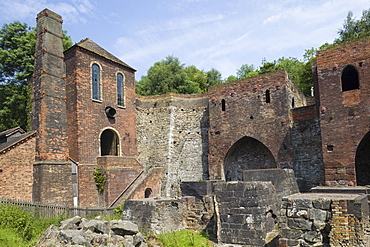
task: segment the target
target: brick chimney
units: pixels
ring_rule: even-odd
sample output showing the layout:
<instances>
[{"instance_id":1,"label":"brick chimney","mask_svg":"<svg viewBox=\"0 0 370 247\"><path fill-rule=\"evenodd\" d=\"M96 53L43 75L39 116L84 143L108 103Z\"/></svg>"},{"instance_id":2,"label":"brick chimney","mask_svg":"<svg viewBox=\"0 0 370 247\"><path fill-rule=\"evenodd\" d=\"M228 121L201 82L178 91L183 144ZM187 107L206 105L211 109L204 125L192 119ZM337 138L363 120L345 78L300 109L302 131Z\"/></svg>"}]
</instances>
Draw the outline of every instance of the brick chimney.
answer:
<instances>
[{"instance_id":1,"label":"brick chimney","mask_svg":"<svg viewBox=\"0 0 370 247\"><path fill-rule=\"evenodd\" d=\"M62 29L62 17L46 8L37 15L37 35L35 57L35 66L32 87L32 129L37 131L36 147L34 171L33 200L43 203L66 205L72 205L72 189L71 166L68 161L67 122L66 112L65 65L63 60Z\"/></svg>"}]
</instances>

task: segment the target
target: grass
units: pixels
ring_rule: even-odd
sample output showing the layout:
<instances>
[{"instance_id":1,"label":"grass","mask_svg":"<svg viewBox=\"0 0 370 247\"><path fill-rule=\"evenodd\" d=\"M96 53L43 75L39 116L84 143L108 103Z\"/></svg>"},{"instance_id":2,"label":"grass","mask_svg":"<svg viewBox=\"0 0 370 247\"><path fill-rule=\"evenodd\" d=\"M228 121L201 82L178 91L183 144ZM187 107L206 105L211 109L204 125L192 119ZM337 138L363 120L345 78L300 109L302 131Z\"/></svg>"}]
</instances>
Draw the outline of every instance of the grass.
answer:
<instances>
[{"instance_id":1,"label":"grass","mask_svg":"<svg viewBox=\"0 0 370 247\"><path fill-rule=\"evenodd\" d=\"M25 211L20 207L15 205L9 204L0 204L0 246L9 247L26 247L34 245L37 241L43 232L51 225L57 225L65 218L60 217L40 219L36 219L33 214Z\"/></svg>"},{"instance_id":2,"label":"grass","mask_svg":"<svg viewBox=\"0 0 370 247\"><path fill-rule=\"evenodd\" d=\"M158 240L162 243L164 247L182 247L209 246L209 247L213 246L211 243L207 234L203 232L195 232L187 230L181 230L181 231L165 233L157 236Z\"/></svg>"}]
</instances>

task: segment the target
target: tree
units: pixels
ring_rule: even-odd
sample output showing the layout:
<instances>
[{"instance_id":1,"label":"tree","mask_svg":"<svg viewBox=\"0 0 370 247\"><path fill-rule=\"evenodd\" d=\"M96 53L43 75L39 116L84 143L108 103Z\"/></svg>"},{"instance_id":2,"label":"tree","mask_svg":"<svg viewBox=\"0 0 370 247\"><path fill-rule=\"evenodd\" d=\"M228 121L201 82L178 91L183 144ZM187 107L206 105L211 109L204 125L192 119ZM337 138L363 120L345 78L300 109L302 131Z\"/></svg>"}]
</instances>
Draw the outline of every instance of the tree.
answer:
<instances>
[{"instance_id":1,"label":"tree","mask_svg":"<svg viewBox=\"0 0 370 247\"><path fill-rule=\"evenodd\" d=\"M255 71L254 65L244 64L237 70L237 77L238 79L242 79L250 77L251 73Z\"/></svg>"},{"instance_id":2,"label":"tree","mask_svg":"<svg viewBox=\"0 0 370 247\"><path fill-rule=\"evenodd\" d=\"M13 23L3 25L0 31L0 131L19 126L26 130L29 130L29 121L31 105L30 100L30 94L29 85L33 71L34 65L34 58L36 38L35 32L35 28L29 27L25 23L21 23L18 21L11 22ZM70 47L73 44L70 38L64 30L64 34L63 44L65 49Z\"/></svg>"},{"instance_id":3,"label":"tree","mask_svg":"<svg viewBox=\"0 0 370 247\"><path fill-rule=\"evenodd\" d=\"M350 11L347 16L342 28L338 31L339 36L338 38L334 40L334 44L338 44L358 39L363 37L370 36L370 9L368 10L364 10L360 19L358 20L357 20L353 17L353 13Z\"/></svg>"},{"instance_id":4,"label":"tree","mask_svg":"<svg viewBox=\"0 0 370 247\"><path fill-rule=\"evenodd\" d=\"M207 90L210 87L218 85L222 83L223 83L222 76L222 74L217 70L213 68L210 71L206 72L207 82Z\"/></svg>"},{"instance_id":5,"label":"tree","mask_svg":"<svg viewBox=\"0 0 370 247\"><path fill-rule=\"evenodd\" d=\"M157 62L151 67L149 69L147 75L142 77L140 81L136 85L136 93L143 95L158 95L168 93L191 94L202 93L207 91L209 87L222 83L220 72L214 69L208 72L203 71L198 69L193 65L187 67L183 64L180 63L179 59L172 56L167 56L164 60Z\"/></svg>"}]
</instances>

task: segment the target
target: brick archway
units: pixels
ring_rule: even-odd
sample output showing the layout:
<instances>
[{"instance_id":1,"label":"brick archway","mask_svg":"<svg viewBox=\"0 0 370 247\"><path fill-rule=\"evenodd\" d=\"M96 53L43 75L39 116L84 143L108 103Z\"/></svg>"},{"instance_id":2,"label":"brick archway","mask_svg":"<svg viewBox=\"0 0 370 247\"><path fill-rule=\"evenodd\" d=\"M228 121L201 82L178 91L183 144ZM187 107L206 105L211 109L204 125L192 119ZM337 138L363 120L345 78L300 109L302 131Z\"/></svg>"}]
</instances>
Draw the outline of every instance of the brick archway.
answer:
<instances>
[{"instance_id":1,"label":"brick archway","mask_svg":"<svg viewBox=\"0 0 370 247\"><path fill-rule=\"evenodd\" d=\"M117 133L117 132L112 129L105 129L101 134L100 138L100 142L101 156L107 156L105 155L114 156L119 156L119 137Z\"/></svg>"},{"instance_id":2,"label":"brick archway","mask_svg":"<svg viewBox=\"0 0 370 247\"><path fill-rule=\"evenodd\" d=\"M368 132L363 138L357 148L356 153L355 161L356 173L356 177L357 185L360 186L366 185L370 185L370 132Z\"/></svg>"},{"instance_id":3,"label":"brick archway","mask_svg":"<svg viewBox=\"0 0 370 247\"><path fill-rule=\"evenodd\" d=\"M243 137L235 143L233 145L226 154L224 162L224 172L226 181L242 181L242 170L260 169L277 168L277 165L272 153L264 144L257 140L253 138L249 137Z\"/></svg>"}]
</instances>

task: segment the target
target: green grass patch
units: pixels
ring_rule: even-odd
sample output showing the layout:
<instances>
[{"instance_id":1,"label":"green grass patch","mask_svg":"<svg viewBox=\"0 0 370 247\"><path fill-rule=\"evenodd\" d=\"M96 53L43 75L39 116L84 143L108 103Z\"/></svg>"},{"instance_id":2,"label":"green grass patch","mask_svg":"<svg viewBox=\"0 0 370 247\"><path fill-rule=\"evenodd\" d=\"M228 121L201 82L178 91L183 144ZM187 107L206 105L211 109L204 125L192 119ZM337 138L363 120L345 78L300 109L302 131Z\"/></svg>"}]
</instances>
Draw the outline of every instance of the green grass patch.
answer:
<instances>
[{"instance_id":1,"label":"green grass patch","mask_svg":"<svg viewBox=\"0 0 370 247\"><path fill-rule=\"evenodd\" d=\"M43 232L51 225L58 225L65 218L60 217L40 219L36 219L33 214L25 211L20 207L15 205L9 204L0 204L0 246L9 247L17 246L18 247L26 247L34 245L37 241Z\"/></svg>"},{"instance_id":2,"label":"green grass patch","mask_svg":"<svg viewBox=\"0 0 370 247\"><path fill-rule=\"evenodd\" d=\"M187 230L181 230L181 231L165 233L161 234L157 236L158 240L162 243L164 247L182 247L203 246L209 246L209 247L213 246L209 239L209 236L203 232L195 232Z\"/></svg>"}]
</instances>

